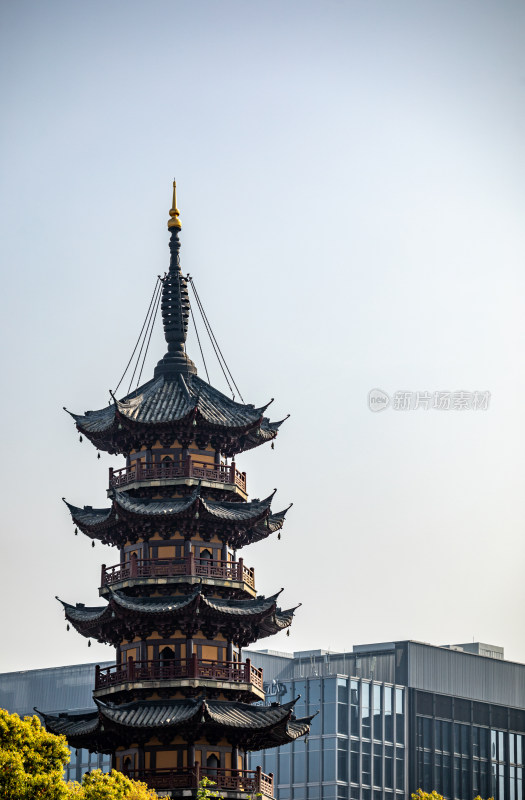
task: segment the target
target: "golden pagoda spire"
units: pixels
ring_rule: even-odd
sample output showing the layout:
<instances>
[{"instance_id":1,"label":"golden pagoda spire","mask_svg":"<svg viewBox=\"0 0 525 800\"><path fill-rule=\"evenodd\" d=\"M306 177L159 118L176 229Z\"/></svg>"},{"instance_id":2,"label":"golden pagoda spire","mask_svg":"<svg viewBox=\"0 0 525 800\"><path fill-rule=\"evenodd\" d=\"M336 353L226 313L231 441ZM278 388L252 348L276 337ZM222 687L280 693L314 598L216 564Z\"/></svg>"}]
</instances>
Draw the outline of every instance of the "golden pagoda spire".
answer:
<instances>
[{"instance_id":1,"label":"golden pagoda spire","mask_svg":"<svg viewBox=\"0 0 525 800\"><path fill-rule=\"evenodd\" d=\"M181 223L179 217L179 211L177 207L176 200L176 182L177 181L173 180L173 196L172 207L169 212L170 218L168 222L168 229L175 228L181 229Z\"/></svg>"}]
</instances>

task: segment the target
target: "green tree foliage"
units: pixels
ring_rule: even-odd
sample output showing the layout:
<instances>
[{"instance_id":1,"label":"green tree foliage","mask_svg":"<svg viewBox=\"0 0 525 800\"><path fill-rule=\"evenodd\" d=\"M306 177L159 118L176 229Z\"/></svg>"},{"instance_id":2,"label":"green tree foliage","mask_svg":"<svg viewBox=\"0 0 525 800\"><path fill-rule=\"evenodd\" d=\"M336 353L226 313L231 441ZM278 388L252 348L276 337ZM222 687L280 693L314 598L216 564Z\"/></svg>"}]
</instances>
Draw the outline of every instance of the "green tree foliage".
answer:
<instances>
[{"instance_id":1,"label":"green tree foliage","mask_svg":"<svg viewBox=\"0 0 525 800\"><path fill-rule=\"evenodd\" d=\"M200 780L197 792L197 800L211 800L211 798L218 798L220 794L216 791L212 791L211 788L217 784L209 778L205 776Z\"/></svg>"},{"instance_id":2,"label":"green tree foliage","mask_svg":"<svg viewBox=\"0 0 525 800\"><path fill-rule=\"evenodd\" d=\"M146 784L138 781L131 780L121 773L114 770L109 774L103 773L98 769L84 775L81 784L74 782L69 782L67 800L157 800L157 795L155 791L148 788Z\"/></svg>"},{"instance_id":3,"label":"green tree foliage","mask_svg":"<svg viewBox=\"0 0 525 800\"><path fill-rule=\"evenodd\" d=\"M412 800L444 800L443 796L437 793L435 790L430 793L424 792L420 789L411 795ZM473 800L483 800L479 795ZM488 800L493 800L493 798L489 798Z\"/></svg>"},{"instance_id":4,"label":"green tree foliage","mask_svg":"<svg viewBox=\"0 0 525 800\"><path fill-rule=\"evenodd\" d=\"M64 767L69 762L70 754L65 737L51 734L44 729L37 716L21 718L0 708L0 800L158 800L157 794L143 783L134 781L115 771L108 775L96 770L83 776L82 784L74 782L66 783L63 778Z\"/></svg>"},{"instance_id":5,"label":"green tree foliage","mask_svg":"<svg viewBox=\"0 0 525 800\"><path fill-rule=\"evenodd\" d=\"M63 770L70 757L65 737L52 735L43 728L37 716L26 717L22 720L17 714L10 714L0 708L0 797L5 800L67 800L67 789L63 779Z\"/></svg>"}]
</instances>

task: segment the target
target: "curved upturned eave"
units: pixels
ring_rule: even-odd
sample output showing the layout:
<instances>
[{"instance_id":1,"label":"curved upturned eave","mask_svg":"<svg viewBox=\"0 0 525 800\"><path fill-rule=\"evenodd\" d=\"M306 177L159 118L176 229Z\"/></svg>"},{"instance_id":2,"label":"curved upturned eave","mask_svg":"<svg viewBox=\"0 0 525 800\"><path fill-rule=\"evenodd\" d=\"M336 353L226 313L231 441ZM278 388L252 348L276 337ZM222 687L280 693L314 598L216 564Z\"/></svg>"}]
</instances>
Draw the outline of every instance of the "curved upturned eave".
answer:
<instances>
[{"instance_id":1,"label":"curved upturned eave","mask_svg":"<svg viewBox=\"0 0 525 800\"><path fill-rule=\"evenodd\" d=\"M111 449L109 440L118 435L118 424L137 428L137 432L152 427L169 427L191 422L194 418L198 428L199 421L217 432L228 432L239 438L261 430L260 444L273 437L280 423L272 423L263 415L269 404L257 408L251 404L239 404L196 376L183 376L179 374L174 380L167 380L163 375L149 381L120 400L116 400L107 407L80 415L70 412L80 432L84 434L100 449Z\"/></svg>"},{"instance_id":2,"label":"curved upturned eave","mask_svg":"<svg viewBox=\"0 0 525 800\"><path fill-rule=\"evenodd\" d=\"M81 508L64 501L70 512L73 520L83 531L90 534L112 526L118 523L116 507L132 516L154 517L160 519L171 518L186 514L198 502L203 512L203 516L227 522L256 524L265 518L269 519L268 532L272 532L283 526L280 517L283 521L286 511L271 515L270 507L274 492L263 500L255 500L247 502L226 502L203 500L198 488L185 497L159 500L132 496L123 491L116 492L112 506L102 509L89 506Z\"/></svg>"},{"instance_id":3,"label":"curved upturned eave","mask_svg":"<svg viewBox=\"0 0 525 800\"><path fill-rule=\"evenodd\" d=\"M79 604L73 605L57 598L64 608L65 618L81 635L105 643L116 637L121 625L127 626L130 619L139 617L143 619L157 620L155 624L162 624L163 619L175 627L185 628L192 614L200 610L199 625L216 624L222 620L222 624L233 624L235 630L239 624L244 637L252 643L258 640L278 633L291 625L296 607L284 611L277 607L276 602L280 592L268 598L262 597L245 600L223 600L208 598L198 589L188 595L166 597L132 598L118 591L110 590L108 603L104 606L90 607ZM247 626L253 627L253 636L246 637Z\"/></svg>"},{"instance_id":4,"label":"curved upturned eave","mask_svg":"<svg viewBox=\"0 0 525 800\"><path fill-rule=\"evenodd\" d=\"M40 712L48 731L64 735L72 746L89 746L89 742L96 743L100 751L111 750L112 731L120 730L125 736L138 729L153 736L157 732L170 733L174 736L189 729L203 733L220 730L237 739L246 742L251 751L288 743L308 733L312 717L294 718L293 711L295 700L283 705L256 706L236 701L205 700L188 698L183 700L167 700L134 701L116 706L96 700L98 710L78 715L72 714L50 715Z\"/></svg>"}]
</instances>

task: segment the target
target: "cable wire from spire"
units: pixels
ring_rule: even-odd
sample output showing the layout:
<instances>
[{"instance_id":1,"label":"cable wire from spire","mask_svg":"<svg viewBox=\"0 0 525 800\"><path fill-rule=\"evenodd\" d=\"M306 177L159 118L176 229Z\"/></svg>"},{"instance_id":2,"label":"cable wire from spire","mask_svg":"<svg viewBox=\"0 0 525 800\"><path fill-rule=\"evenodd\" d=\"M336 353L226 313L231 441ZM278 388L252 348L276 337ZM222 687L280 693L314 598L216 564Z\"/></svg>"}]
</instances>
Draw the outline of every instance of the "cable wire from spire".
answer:
<instances>
[{"instance_id":1,"label":"cable wire from spire","mask_svg":"<svg viewBox=\"0 0 525 800\"><path fill-rule=\"evenodd\" d=\"M215 353L218 362L233 398L235 400L235 395L232 387L228 379L228 377L225 371L218 352L210 332L210 327L201 302L190 275L188 278L192 287L194 294L205 328Z\"/></svg>"},{"instance_id":2,"label":"cable wire from spire","mask_svg":"<svg viewBox=\"0 0 525 800\"><path fill-rule=\"evenodd\" d=\"M245 402L225 359L208 319L197 291L192 277L188 274L187 279L190 283L209 337L225 378L234 399L235 397L232 387L225 372L224 366L237 392L243 403Z\"/></svg>"},{"instance_id":3,"label":"cable wire from spire","mask_svg":"<svg viewBox=\"0 0 525 800\"><path fill-rule=\"evenodd\" d=\"M153 315L155 310L158 306L158 301L161 295L162 283L162 279L156 287L155 298L153 308L150 304L150 309L148 314L146 330L141 345L130 381L128 389L128 394L129 394L137 370L148 333Z\"/></svg>"},{"instance_id":4,"label":"cable wire from spire","mask_svg":"<svg viewBox=\"0 0 525 800\"><path fill-rule=\"evenodd\" d=\"M149 335L140 371L139 376L137 382L137 387L139 386L145 362L147 354L148 353L151 339L161 299L161 292L159 292L157 297L157 301L149 332Z\"/></svg>"},{"instance_id":5,"label":"cable wire from spire","mask_svg":"<svg viewBox=\"0 0 525 800\"><path fill-rule=\"evenodd\" d=\"M192 308L190 303L190 310L191 316L193 323L195 332L199 347L204 366L207 378L208 383L210 384L210 380L206 362L203 351L198 331L195 319Z\"/></svg>"},{"instance_id":6,"label":"cable wire from spire","mask_svg":"<svg viewBox=\"0 0 525 800\"><path fill-rule=\"evenodd\" d=\"M113 394L116 394L129 368L142 337L143 332L153 304L155 296L158 290L158 284L163 281L158 275L155 283L154 290L150 302L147 313L138 338L129 360L123 373L116 387L113 391Z\"/></svg>"}]
</instances>

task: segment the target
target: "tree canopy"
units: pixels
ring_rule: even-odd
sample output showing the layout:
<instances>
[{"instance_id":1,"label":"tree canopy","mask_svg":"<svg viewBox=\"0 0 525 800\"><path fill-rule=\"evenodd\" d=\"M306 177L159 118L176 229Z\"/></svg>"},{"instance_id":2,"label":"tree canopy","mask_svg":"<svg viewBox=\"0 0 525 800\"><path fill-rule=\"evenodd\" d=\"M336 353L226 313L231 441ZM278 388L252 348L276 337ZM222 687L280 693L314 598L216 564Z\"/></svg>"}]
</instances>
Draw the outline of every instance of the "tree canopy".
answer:
<instances>
[{"instance_id":1,"label":"tree canopy","mask_svg":"<svg viewBox=\"0 0 525 800\"><path fill-rule=\"evenodd\" d=\"M22 718L0 708L0 799L5 800L157 800L157 794L142 782L134 781L116 771L106 774L98 770L85 774L81 783L63 781L64 766L69 762L70 754L66 739L47 732L36 715Z\"/></svg>"},{"instance_id":2,"label":"tree canopy","mask_svg":"<svg viewBox=\"0 0 525 800\"><path fill-rule=\"evenodd\" d=\"M417 793L412 793L411 798L414 800L444 800L443 796L438 793L435 790L429 793L418 789ZM473 800L483 800L479 795ZM488 798L488 800L495 800L492 798Z\"/></svg>"}]
</instances>

